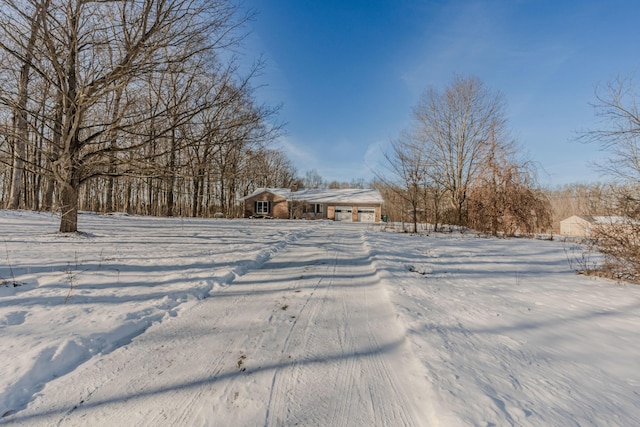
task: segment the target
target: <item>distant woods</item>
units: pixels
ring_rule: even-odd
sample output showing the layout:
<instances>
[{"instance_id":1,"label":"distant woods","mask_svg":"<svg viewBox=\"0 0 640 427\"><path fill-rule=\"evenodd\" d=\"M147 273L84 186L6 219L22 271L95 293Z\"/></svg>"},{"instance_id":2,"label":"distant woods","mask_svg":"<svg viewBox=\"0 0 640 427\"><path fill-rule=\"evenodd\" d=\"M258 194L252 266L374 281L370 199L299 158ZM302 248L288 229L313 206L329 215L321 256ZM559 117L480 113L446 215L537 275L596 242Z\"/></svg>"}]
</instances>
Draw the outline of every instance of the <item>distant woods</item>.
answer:
<instances>
[{"instance_id":1,"label":"distant woods","mask_svg":"<svg viewBox=\"0 0 640 427\"><path fill-rule=\"evenodd\" d=\"M123 2L99 2L83 0L0 0L0 196L3 207L61 211L60 232L76 232L78 209L106 212L116 211L152 215L212 216L216 212L234 216L237 196L263 186L290 186L295 177L295 168L282 152L269 148L269 143L279 136L282 127L276 121L277 108L256 103L251 82L262 66L258 61L251 69L242 71L236 56L243 34L242 26L250 17L226 0L135 0Z\"/></svg>"}]
</instances>

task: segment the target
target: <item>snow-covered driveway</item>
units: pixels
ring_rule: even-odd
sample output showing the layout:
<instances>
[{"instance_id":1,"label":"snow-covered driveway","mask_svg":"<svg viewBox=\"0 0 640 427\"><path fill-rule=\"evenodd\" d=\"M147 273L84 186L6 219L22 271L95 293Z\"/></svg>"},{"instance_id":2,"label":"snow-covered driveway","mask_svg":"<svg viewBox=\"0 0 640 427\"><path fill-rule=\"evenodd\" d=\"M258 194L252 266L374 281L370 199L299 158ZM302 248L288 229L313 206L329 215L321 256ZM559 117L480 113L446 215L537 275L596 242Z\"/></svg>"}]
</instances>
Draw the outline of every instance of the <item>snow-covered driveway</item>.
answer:
<instances>
[{"instance_id":1,"label":"snow-covered driveway","mask_svg":"<svg viewBox=\"0 0 640 427\"><path fill-rule=\"evenodd\" d=\"M363 237L366 230L362 226L329 225L309 230L305 238L291 242L258 268L236 279L231 286L220 289L188 310L153 326L130 343L47 384L43 391L30 405L6 421L29 425L152 425L280 426L285 425L359 426L435 425L436 417L426 370L411 351L405 332L373 265Z\"/></svg>"}]
</instances>

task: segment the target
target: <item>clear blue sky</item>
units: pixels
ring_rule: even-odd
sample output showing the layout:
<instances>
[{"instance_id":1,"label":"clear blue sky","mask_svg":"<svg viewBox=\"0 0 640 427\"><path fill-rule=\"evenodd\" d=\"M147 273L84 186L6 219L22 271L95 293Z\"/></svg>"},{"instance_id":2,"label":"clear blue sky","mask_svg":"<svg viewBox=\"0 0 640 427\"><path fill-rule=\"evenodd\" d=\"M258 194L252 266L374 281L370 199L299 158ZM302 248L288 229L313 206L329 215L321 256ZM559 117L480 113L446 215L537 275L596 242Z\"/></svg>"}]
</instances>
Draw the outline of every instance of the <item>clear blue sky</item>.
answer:
<instances>
[{"instance_id":1,"label":"clear blue sky","mask_svg":"<svg viewBox=\"0 0 640 427\"><path fill-rule=\"evenodd\" d=\"M525 152L541 166L540 183L550 185L602 180L589 164L601 155L597 148L573 142L577 131L596 126L597 122L589 103L594 101L594 87L618 76L638 76L640 61L640 0L454 0L450 1L366 0L349 1L325 0L244 0L244 7L258 11L245 45L247 56L263 55L268 67L259 82L269 85L260 89L258 98L272 105L283 104L280 119L286 122L287 134L278 143L295 163L300 174L315 168L326 180L350 181L355 178L371 179L371 168L378 168L391 139L410 124L412 107L425 89L431 86L441 89L450 83L454 74L478 76L490 89L502 92L505 97L510 128Z\"/></svg>"}]
</instances>

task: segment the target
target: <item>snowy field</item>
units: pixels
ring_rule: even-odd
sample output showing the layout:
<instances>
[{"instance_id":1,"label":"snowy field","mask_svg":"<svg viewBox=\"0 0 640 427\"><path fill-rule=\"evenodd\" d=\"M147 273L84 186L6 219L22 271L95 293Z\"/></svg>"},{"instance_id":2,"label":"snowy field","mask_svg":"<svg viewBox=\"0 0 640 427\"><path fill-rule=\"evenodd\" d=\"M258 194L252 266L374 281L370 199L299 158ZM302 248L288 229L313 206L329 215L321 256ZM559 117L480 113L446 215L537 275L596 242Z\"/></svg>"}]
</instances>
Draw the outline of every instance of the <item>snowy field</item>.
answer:
<instances>
[{"instance_id":1,"label":"snowy field","mask_svg":"<svg viewBox=\"0 0 640 427\"><path fill-rule=\"evenodd\" d=\"M78 226L84 233L70 236L57 234L57 216L18 211L0 211L0 417L0 425L137 425L286 426L290 425L355 426L640 426L640 286L576 275L567 263L566 244L555 241L479 238L469 234L436 234L421 236L381 231L375 226L314 221L288 221L176 219L81 214Z\"/></svg>"}]
</instances>

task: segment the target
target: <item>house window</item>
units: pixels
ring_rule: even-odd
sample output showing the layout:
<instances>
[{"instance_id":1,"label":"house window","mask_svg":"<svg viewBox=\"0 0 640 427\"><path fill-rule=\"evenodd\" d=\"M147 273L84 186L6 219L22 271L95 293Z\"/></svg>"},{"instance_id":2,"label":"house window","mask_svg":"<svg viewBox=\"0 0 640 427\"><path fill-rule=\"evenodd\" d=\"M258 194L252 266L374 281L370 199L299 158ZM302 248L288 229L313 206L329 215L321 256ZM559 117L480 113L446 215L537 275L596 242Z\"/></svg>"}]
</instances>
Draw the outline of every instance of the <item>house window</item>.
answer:
<instances>
[{"instance_id":1,"label":"house window","mask_svg":"<svg viewBox=\"0 0 640 427\"><path fill-rule=\"evenodd\" d=\"M313 212L317 214L323 212L323 205L321 204L314 204L313 207Z\"/></svg>"},{"instance_id":2,"label":"house window","mask_svg":"<svg viewBox=\"0 0 640 427\"><path fill-rule=\"evenodd\" d=\"M258 214L269 214L269 202L267 201L257 201L256 204L255 213Z\"/></svg>"}]
</instances>

